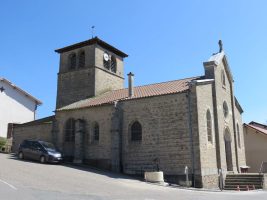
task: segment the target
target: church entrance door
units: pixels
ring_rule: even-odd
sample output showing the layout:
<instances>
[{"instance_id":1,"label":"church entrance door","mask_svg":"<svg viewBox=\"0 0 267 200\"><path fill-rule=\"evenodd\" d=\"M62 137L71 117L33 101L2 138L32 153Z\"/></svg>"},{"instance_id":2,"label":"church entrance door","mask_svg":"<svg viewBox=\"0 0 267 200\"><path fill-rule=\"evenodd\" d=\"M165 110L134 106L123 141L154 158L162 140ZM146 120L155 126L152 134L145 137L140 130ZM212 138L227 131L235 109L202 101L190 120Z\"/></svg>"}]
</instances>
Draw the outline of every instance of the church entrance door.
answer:
<instances>
[{"instance_id":1,"label":"church entrance door","mask_svg":"<svg viewBox=\"0 0 267 200\"><path fill-rule=\"evenodd\" d=\"M232 155L231 142L231 136L228 128L226 129L225 130L224 138L225 146L225 153L226 157L227 171L233 171Z\"/></svg>"}]
</instances>

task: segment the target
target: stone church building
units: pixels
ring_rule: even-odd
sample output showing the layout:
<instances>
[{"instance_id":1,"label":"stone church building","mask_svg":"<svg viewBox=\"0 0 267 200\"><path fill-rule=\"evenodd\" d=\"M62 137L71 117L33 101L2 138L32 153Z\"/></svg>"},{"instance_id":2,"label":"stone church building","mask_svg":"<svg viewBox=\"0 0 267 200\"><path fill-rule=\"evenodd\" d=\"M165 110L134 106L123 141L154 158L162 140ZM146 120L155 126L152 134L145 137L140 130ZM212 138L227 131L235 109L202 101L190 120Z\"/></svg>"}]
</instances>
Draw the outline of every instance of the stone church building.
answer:
<instances>
[{"instance_id":1,"label":"stone church building","mask_svg":"<svg viewBox=\"0 0 267 200\"><path fill-rule=\"evenodd\" d=\"M221 46L220 51L209 58L204 64L204 75L200 76L135 87L133 83L134 74L128 73L128 88L124 88L124 59L128 55L96 37L89 40L55 50L60 55L55 116L45 118L34 123L22 124L14 128L14 150L23 138L28 138L27 133L34 132L37 126L42 127L43 133L34 138L34 133L29 138L42 139L45 134L46 140L51 140L64 154L66 158L76 163L83 163L100 168L133 175L141 175L146 171L160 170L164 172L165 179L182 185L185 179L184 171L187 165L189 169L190 179L193 187L218 187L218 170L222 169L223 173L239 173L241 165L246 165L241 115L243 111L234 95L234 80L225 54Z\"/></svg>"}]
</instances>

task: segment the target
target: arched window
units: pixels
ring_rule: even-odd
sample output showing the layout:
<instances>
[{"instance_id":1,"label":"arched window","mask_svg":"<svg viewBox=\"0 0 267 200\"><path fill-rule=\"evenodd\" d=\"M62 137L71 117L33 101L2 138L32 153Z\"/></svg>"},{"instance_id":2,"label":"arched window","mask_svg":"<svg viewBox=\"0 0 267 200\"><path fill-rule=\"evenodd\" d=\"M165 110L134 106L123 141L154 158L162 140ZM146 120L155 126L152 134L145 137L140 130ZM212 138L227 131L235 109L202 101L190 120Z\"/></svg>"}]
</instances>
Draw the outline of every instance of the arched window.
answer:
<instances>
[{"instance_id":1,"label":"arched window","mask_svg":"<svg viewBox=\"0 0 267 200\"><path fill-rule=\"evenodd\" d=\"M104 67L109 70L110 69L110 65L111 55L108 54L108 52L104 52L103 61Z\"/></svg>"},{"instance_id":2,"label":"arched window","mask_svg":"<svg viewBox=\"0 0 267 200\"><path fill-rule=\"evenodd\" d=\"M80 51L79 58L79 68L84 68L85 64L85 53L83 50L81 53Z\"/></svg>"},{"instance_id":3,"label":"arched window","mask_svg":"<svg viewBox=\"0 0 267 200\"><path fill-rule=\"evenodd\" d=\"M72 118L71 118L67 120L65 127L65 141L68 142L74 142L75 140L75 120Z\"/></svg>"},{"instance_id":4,"label":"arched window","mask_svg":"<svg viewBox=\"0 0 267 200\"><path fill-rule=\"evenodd\" d=\"M223 69L221 72L221 81L223 86L226 86L226 82L225 73Z\"/></svg>"},{"instance_id":5,"label":"arched window","mask_svg":"<svg viewBox=\"0 0 267 200\"><path fill-rule=\"evenodd\" d=\"M116 58L115 56L108 53L109 52L104 52L103 57L103 64L106 69L111 71L112 72L116 73L117 69L117 65Z\"/></svg>"},{"instance_id":6,"label":"arched window","mask_svg":"<svg viewBox=\"0 0 267 200\"><path fill-rule=\"evenodd\" d=\"M142 139L142 128L141 124L137 121L135 121L131 126L131 140L134 141L141 141Z\"/></svg>"},{"instance_id":7,"label":"arched window","mask_svg":"<svg viewBox=\"0 0 267 200\"><path fill-rule=\"evenodd\" d=\"M241 142L240 133L239 126L237 123L237 133L238 143L238 147L241 148Z\"/></svg>"},{"instance_id":8,"label":"arched window","mask_svg":"<svg viewBox=\"0 0 267 200\"><path fill-rule=\"evenodd\" d=\"M96 123L94 125L93 133L94 135L93 134L94 141L99 141L99 125L100 124Z\"/></svg>"},{"instance_id":9,"label":"arched window","mask_svg":"<svg viewBox=\"0 0 267 200\"><path fill-rule=\"evenodd\" d=\"M212 122L211 115L209 110L207 110L206 116L207 128L207 132L208 142L212 143L213 142L212 133Z\"/></svg>"},{"instance_id":10,"label":"arched window","mask_svg":"<svg viewBox=\"0 0 267 200\"><path fill-rule=\"evenodd\" d=\"M71 69L75 69L76 67L76 54L74 53L72 53L69 58L69 68Z\"/></svg>"},{"instance_id":11,"label":"arched window","mask_svg":"<svg viewBox=\"0 0 267 200\"><path fill-rule=\"evenodd\" d=\"M223 105L223 110L224 116L226 119L229 113L228 106L226 102L224 100Z\"/></svg>"},{"instance_id":12,"label":"arched window","mask_svg":"<svg viewBox=\"0 0 267 200\"><path fill-rule=\"evenodd\" d=\"M117 68L116 64L116 60L115 56L111 56L111 62L110 60L111 64L110 62L110 68L112 72L116 73Z\"/></svg>"}]
</instances>

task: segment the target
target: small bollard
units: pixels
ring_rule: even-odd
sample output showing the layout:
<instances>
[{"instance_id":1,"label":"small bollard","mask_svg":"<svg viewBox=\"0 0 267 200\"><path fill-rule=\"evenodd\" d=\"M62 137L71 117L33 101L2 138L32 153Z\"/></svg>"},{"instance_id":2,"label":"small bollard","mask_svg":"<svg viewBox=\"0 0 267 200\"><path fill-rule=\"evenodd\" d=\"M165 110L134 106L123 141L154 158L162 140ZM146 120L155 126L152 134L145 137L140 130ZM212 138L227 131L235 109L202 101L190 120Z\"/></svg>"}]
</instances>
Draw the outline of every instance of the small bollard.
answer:
<instances>
[{"instance_id":1,"label":"small bollard","mask_svg":"<svg viewBox=\"0 0 267 200\"><path fill-rule=\"evenodd\" d=\"M185 166L185 171L184 172L186 176L186 187L189 187L189 181L188 168L189 167Z\"/></svg>"},{"instance_id":2,"label":"small bollard","mask_svg":"<svg viewBox=\"0 0 267 200\"><path fill-rule=\"evenodd\" d=\"M221 191L224 189L224 183L222 169L219 169L219 187Z\"/></svg>"}]
</instances>

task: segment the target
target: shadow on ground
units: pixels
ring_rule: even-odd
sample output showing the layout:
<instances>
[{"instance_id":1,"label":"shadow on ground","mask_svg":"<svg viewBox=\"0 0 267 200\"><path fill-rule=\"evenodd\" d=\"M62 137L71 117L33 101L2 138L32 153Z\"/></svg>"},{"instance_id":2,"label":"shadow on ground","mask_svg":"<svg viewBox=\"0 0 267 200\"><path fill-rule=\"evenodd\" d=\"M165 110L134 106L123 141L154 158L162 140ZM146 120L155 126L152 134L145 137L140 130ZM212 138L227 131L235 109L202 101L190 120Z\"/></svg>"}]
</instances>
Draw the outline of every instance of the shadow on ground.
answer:
<instances>
[{"instance_id":1,"label":"shadow on ground","mask_svg":"<svg viewBox=\"0 0 267 200\"><path fill-rule=\"evenodd\" d=\"M96 168L88 165L82 164L76 164L69 162L64 162L59 164L49 163L45 164L48 165L61 165L61 166L70 168L83 171L89 172L97 174L106 176L111 178L122 179L137 180L141 181L145 180L141 177L139 176L132 176L120 173L113 172L101 169ZM30 160L26 159L20 160L17 156L17 155L13 153L8 155L8 159L11 159L16 160L20 162L27 162L37 164L43 165L37 161Z\"/></svg>"}]
</instances>

